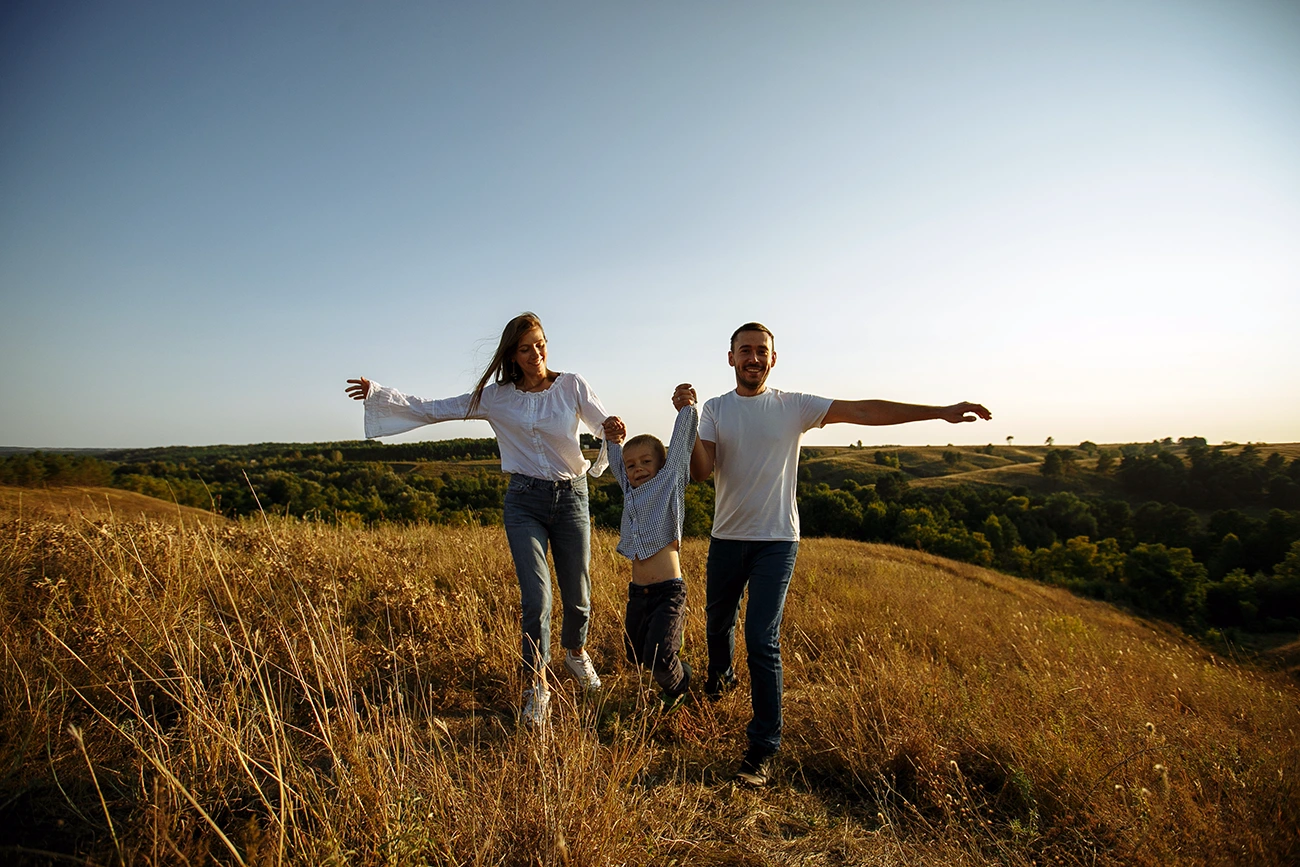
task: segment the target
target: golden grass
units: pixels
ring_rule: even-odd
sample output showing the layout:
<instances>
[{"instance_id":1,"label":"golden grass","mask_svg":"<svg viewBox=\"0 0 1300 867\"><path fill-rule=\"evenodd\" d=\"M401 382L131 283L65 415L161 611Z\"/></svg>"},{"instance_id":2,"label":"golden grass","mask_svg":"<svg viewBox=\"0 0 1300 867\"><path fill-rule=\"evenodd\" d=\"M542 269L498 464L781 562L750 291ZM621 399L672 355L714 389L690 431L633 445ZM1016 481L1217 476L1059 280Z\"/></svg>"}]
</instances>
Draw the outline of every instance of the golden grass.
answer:
<instances>
[{"instance_id":1,"label":"golden grass","mask_svg":"<svg viewBox=\"0 0 1300 867\"><path fill-rule=\"evenodd\" d=\"M1255 445L1260 456L1267 458L1272 452L1278 452L1289 461L1296 458L1300 458L1300 443L1264 443ZM1239 454L1245 444L1234 447L1225 448L1225 451L1230 454Z\"/></svg>"},{"instance_id":2,"label":"golden grass","mask_svg":"<svg viewBox=\"0 0 1300 867\"><path fill-rule=\"evenodd\" d=\"M175 523L223 523L225 519L214 513L166 502L150 496L114 488L70 486L46 488L31 488L0 485L0 514L33 520L77 521L134 520L144 519Z\"/></svg>"},{"instance_id":3,"label":"golden grass","mask_svg":"<svg viewBox=\"0 0 1300 867\"><path fill-rule=\"evenodd\" d=\"M56 850L94 863L393 864L1289 864L1300 858L1299 690L1280 676L1224 662L1173 633L1050 588L899 548L832 540L804 541L785 620L786 736L774 788L752 793L729 782L749 714L746 682L715 705L700 700L666 719L654 714L652 684L622 661L620 622L627 571L608 533L595 537L592 653L607 683L602 702L582 702L562 680L547 733L517 730L518 589L500 528L347 528L289 521L175 526L156 521L24 521L0 523L0 615L2 619L0 852L13 862L45 863L33 850ZM704 541L689 540L682 555L693 595L686 655L702 671Z\"/></svg>"},{"instance_id":4,"label":"golden grass","mask_svg":"<svg viewBox=\"0 0 1300 867\"><path fill-rule=\"evenodd\" d=\"M915 479L909 479L909 484L918 487L942 487L960 484L990 485L1009 488L1019 486L1029 486L1040 478L1042 462L1038 461L1031 464L1018 464L952 473L943 476Z\"/></svg>"}]
</instances>

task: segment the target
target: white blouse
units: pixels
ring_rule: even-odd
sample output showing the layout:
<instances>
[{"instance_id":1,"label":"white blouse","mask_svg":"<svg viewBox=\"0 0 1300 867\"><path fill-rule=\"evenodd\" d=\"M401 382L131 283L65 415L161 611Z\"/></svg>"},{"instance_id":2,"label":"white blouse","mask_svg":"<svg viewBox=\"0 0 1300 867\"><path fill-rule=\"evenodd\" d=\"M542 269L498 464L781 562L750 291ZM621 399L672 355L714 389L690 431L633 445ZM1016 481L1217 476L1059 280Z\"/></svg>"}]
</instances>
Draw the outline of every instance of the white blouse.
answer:
<instances>
[{"instance_id":1,"label":"white blouse","mask_svg":"<svg viewBox=\"0 0 1300 867\"><path fill-rule=\"evenodd\" d=\"M552 481L574 479L589 471L597 477L608 465L602 425L608 414L588 384L579 374L560 373L550 387L541 392L523 392L511 384L490 383L484 388L478 408L470 414L471 392L447 399L428 400L410 396L372 381L365 402L365 437L371 438L395 435L428 424L451 420L483 419L489 421L498 441L503 471ZM580 448L578 425L580 420L592 434L602 438L601 454L594 466L584 458Z\"/></svg>"}]
</instances>

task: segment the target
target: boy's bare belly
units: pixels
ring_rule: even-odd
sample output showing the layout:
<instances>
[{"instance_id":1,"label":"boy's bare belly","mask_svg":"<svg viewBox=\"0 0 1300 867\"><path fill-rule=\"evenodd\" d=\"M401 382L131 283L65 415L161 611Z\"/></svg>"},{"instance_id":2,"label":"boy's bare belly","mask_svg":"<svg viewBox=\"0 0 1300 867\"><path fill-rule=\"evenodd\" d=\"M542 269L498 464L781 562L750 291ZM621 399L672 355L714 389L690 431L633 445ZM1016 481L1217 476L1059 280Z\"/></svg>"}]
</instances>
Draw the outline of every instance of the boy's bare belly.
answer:
<instances>
[{"instance_id":1,"label":"boy's bare belly","mask_svg":"<svg viewBox=\"0 0 1300 867\"><path fill-rule=\"evenodd\" d=\"M681 578L681 572L679 550L680 542L674 541L646 559L632 561L632 584L645 585Z\"/></svg>"}]
</instances>

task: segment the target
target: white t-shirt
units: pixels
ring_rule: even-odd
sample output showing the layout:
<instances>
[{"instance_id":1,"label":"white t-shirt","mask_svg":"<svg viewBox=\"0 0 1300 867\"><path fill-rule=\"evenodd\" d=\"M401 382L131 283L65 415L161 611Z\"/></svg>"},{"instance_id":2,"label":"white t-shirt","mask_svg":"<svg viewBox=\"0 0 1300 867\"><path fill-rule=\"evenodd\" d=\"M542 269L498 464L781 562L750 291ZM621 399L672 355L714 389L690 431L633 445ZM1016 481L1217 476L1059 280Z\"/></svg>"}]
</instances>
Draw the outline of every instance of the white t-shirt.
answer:
<instances>
[{"instance_id":1,"label":"white t-shirt","mask_svg":"<svg viewBox=\"0 0 1300 867\"><path fill-rule=\"evenodd\" d=\"M407 395L371 381L365 404L365 436L371 438L399 434L426 424L450 420L487 419L497 436L503 471L552 481L578 478L591 467L593 475L600 476L608 462L604 443L594 468L581 453L578 427L580 420L592 434L603 438L602 423L609 416L585 379L576 374L561 372L548 389L538 392L522 392L512 384L489 383L474 414L469 413L472 392L446 399L429 400Z\"/></svg>"},{"instance_id":2,"label":"white t-shirt","mask_svg":"<svg viewBox=\"0 0 1300 867\"><path fill-rule=\"evenodd\" d=\"M716 443L715 478L715 513L712 534L714 538L753 541L794 541L799 539L799 521L796 503L799 444L802 433L820 425L833 400L829 398L768 388L757 396L746 397L732 391L705 402L699 428L699 439Z\"/></svg>"}]
</instances>

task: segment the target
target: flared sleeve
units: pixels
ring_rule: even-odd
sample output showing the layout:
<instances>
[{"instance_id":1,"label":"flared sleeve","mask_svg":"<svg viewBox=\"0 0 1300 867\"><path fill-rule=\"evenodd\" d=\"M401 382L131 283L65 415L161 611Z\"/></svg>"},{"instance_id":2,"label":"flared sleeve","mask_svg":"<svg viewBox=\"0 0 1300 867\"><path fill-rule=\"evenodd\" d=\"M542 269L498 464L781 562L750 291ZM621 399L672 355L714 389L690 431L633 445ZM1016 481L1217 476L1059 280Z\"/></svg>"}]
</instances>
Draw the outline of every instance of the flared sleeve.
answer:
<instances>
[{"instance_id":1,"label":"flared sleeve","mask_svg":"<svg viewBox=\"0 0 1300 867\"><path fill-rule=\"evenodd\" d=\"M371 381L369 391L364 402L365 416L365 435L367 439L396 435L425 425L444 421L487 418L484 405L490 398L489 391L493 385L486 387L479 407L471 415L470 406L473 394L469 393L450 398L429 400L409 395Z\"/></svg>"}]
</instances>

